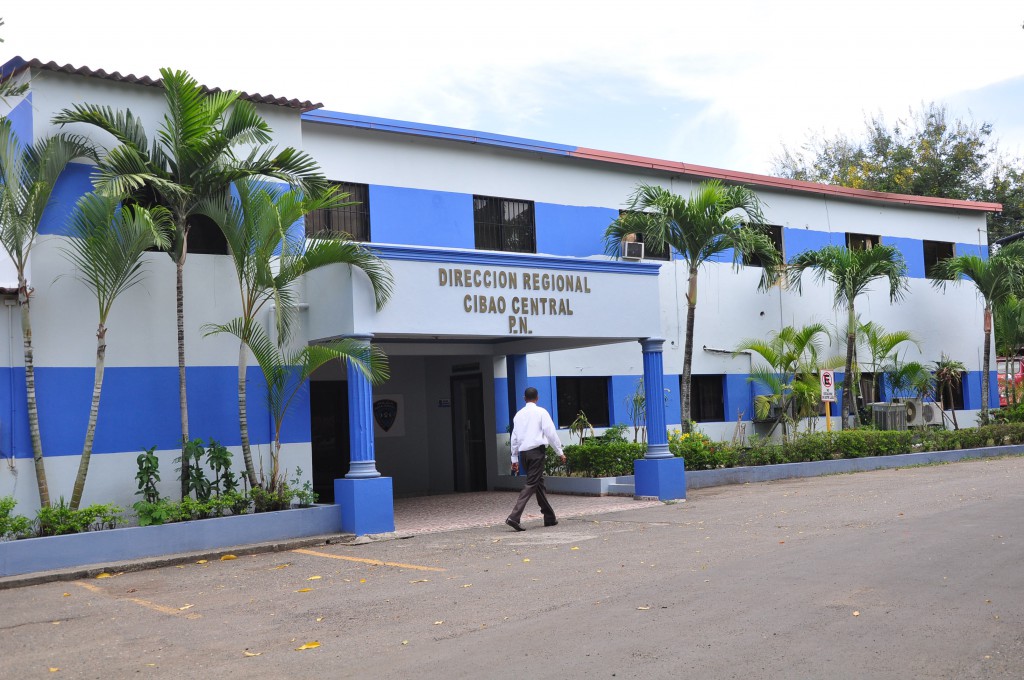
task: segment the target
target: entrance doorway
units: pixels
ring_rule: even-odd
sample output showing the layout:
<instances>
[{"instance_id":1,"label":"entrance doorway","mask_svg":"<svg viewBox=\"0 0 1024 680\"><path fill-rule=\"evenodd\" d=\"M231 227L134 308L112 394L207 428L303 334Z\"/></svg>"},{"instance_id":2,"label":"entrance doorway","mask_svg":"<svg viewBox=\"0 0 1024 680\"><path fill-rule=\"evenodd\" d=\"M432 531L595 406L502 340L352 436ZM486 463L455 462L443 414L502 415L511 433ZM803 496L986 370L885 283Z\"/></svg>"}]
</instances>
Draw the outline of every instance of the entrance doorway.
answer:
<instances>
[{"instance_id":1,"label":"entrance doorway","mask_svg":"<svg viewBox=\"0 0 1024 680\"><path fill-rule=\"evenodd\" d=\"M454 459L455 491L460 492L484 491L487 487L486 451L483 382L481 374L455 376L451 377L453 451Z\"/></svg>"},{"instance_id":2,"label":"entrance doorway","mask_svg":"<svg viewBox=\"0 0 1024 680\"><path fill-rule=\"evenodd\" d=\"M343 477L348 472L350 463L350 452L347 383L341 380L311 380L310 385L310 398L312 473L314 491L318 494L318 503L334 503L334 480Z\"/></svg>"}]
</instances>

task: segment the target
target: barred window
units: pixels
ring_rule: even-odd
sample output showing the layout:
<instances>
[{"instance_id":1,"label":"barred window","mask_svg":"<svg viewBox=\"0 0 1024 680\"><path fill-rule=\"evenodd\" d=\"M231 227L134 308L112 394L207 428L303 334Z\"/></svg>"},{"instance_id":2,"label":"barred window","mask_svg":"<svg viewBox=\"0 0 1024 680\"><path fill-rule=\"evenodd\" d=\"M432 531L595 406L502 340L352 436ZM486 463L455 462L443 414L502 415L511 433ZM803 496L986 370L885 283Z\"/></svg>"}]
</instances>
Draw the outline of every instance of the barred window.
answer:
<instances>
[{"instance_id":1,"label":"barred window","mask_svg":"<svg viewBox=\"0 0 1024 680\"><path fill-rule=\"evenodd\" d=\"M608 427L610 423L608 377L556 377L558 427L569 428L581 410L593 427Z\"/></svg>"},{"instance_id":2,"label":"barred window","mask_svg":"<svg viewBox=\"0 0 1024 680\"><path fill-rule=\"evenodd\" d=\"M474 196L474 211L475 245L476 249L532 253L536 253L536 235L534 205L532 201L483 196Z\"/></svg>"},{"instance_id":3,"label":"barred window","mask_svg":"<svg viewBox=\"0 0 1024 680\"><path fill-rule=\"evenodd\" d=\"M348 234L354 241L367 242L371 241L368 185L346 182L332 182L339 193L348 195L344 202L353 204L314 211L305 217L306 235L311 236L325 231Z\"/></svg>"}]
</instances>

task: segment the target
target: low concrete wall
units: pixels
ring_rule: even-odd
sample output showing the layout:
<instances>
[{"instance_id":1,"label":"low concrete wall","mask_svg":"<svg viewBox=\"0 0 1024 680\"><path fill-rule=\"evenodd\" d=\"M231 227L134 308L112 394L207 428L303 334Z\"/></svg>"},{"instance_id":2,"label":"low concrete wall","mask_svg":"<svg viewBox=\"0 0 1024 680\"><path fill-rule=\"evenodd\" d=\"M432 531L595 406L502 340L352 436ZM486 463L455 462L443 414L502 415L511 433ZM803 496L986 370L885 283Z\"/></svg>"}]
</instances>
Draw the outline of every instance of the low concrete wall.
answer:
<instances>
[{"instance_id":1,"label":"low concrete wall","mask_svg":"<svg viewBox=\"0 0 1024 680\"><path fill-rule=\"evenodd\" d=\"M113 562L178 553L217 549L240 545L335 533L341 533L341 512L337 505L323 505L314 507L201 520L146 527L131 527L61 536L25 539L0 543L0 577L93 564Z\"/></svg>"},{"instance_id":2,"label":"low concrete wall","mask_svg":"<svg viewBox=\"0 0 1024 680\"><path fill-rule=\"evenodd\" d=\"M981 448L904 454L885 456L794 463L773 465L686 471L687 489L693 489L725 485L817 476L945 462L952 462L964 459L1024 454L1024 445L1013 445Z\"/></svg>"}]
</instances>

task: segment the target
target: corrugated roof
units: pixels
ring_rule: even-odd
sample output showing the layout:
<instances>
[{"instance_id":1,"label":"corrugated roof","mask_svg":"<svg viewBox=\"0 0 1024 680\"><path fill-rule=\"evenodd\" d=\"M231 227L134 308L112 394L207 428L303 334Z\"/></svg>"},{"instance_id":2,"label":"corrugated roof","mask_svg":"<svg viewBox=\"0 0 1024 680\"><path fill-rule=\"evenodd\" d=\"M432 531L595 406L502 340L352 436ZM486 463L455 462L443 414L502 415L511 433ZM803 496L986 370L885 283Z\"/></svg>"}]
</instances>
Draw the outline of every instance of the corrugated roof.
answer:
<instances>
[{"instance_id":1,"label":"corrugated roof","mask_svg":"<svg viewBox=\"0 0 1024 680\"><path fill-rule=\"evenodd\" d=\"M147 76L125 75L116 71L111 73L101 69L96 69L86 66L79 67L69 64L60 65L53 61L45 62L38 59L27 60L21 57L14 57L0 68L0 82L17 75L28 69L32 69L73 74L121 82L157 87L162 87L162 80ZM323 104L276 96L267 94L240 92L241 98L255 103L279 106L294 109L303 112L321 108ZM205 91L213 93L224 91L220 88L213 88L203 85Z\"/></svg>"}]
</instances>

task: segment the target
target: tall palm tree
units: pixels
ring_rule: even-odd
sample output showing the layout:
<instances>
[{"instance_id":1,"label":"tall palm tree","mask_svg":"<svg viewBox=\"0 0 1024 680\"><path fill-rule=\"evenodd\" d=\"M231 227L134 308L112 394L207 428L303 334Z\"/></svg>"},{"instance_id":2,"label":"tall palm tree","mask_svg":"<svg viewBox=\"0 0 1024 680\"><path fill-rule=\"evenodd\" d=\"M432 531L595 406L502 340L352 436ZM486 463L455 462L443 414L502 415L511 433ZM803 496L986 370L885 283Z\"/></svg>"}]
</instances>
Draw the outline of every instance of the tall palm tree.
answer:
<instances>
[{"instance_id":1,"label":"tall palm tree","mask_svg":"<svg viewBox=\"0 0 1024 680\"><path fill-rule=\"evenodd\" d=\"M679 253L688 265L687 314L683 373L681 377L681 428L689 432L691 408L691 373L698 274L703 265L725 251L732 249L734 266L742 267L744 258L757 257L763 268L758 290L767 290L776 280L781 258L770 238L760 227L764 222L761 203L753 190L740 186L727 186L716 180L701 182L688 198L673 193L659 186L644 184L639 185L629 202L627 210L607 228L604 237L607 254L613 257L621 256L622 243L640 234L645 245L655 252L671 248Z\"/></svg>"},{"instance_id":2,"label":"tall palm tree","mask_svg":"<svg viewBox=\"0 0 1024 680\"><path fill-rule=\"evenodd\" d=\"M257 480L251 452L247 413L246 373L249 343L260 313L269 303L274 305L278 344L284 346L288 341L296 307L292 286L302 274L330 264L344 264L356 267L366 273L374 292L377 309L383 308L392 293L392 278L387 264L360 244L336 235L324 234L307 241L303 233L292 228L297 221L312 211L342 205L348 194L339 194L333 187L311 197L299 191L281 192L268 185L248 180L236 182L237 194L226 207L221 201L207 201L200 209L218 224L226 239L241 291L242 315L230 325L206 324L203 329L209 334L227 332L239 336L238 397L242 450L249 482L255 487Z\"/></svg>"},{"instance_id":3,"label":"tall palm tree","mask_svg":"<svg viewBox=\"0 0 1024 680\"><path fill-rule=\"evenodd\" d=\"M70 238L64 248L64 255L76 269L78 276L94 295L98 305L99 319L96 334L97 344L93 394L83 449L70 503L72 509L78 509L83 493L91 457L105 369L107 322L113 304L122 293L141 281L144 274L143 253L150 248L166 249L170 244L171 219L168 210L158 206L150 210L136 206L121 206L118 198L90 193L80 199L72 216Z\"/></svg>"},{"instance_id":4,"label":"tall palm tree","mask_svg":"<svg viewBox=\"0 0 1024 680\"><path fill-rule=\"evenodd\" d=\"M50 505L40 432L35 381L30 304L34 291L27 277L27 269L43 214L59 177L70 162L76 159L96 159L95 151L82 137L68 135L58 135L42 139L29 146L24 146L17 136L9 120L0 118L0 244L12 262L17 276L25 365L27 410L37 483L41 507Z\"/></svg>"},{"instance_id":5,"label":"tall palm tree","mask_svg":"<svg viewBox=\"0 0 1024 680\"><path fill-rule=\"evenodd\" d=\"M792 409L794 421L816 414L820 395L820 384L817 373L823 348L822 337L827 338L827 330L823 324L814 323L798 328L787 326L765 339L755 338L742 340L734 352L754 352L760 356L764 363L752 365L750 380L761 385L769 390L768 394L756 395L754 402L755 416L760 419L769 418L773 406L778 408L772 431L781 423L785 433Z\"/></svg>"},{"instance_id":6,"label":"tall palm tree","mask_svg":"<svg viewBox=\"0 0 1024 680\"><path fill-rule=\"evenodd\" d=\"M264 147L272 140L270 125L259 115L254 104L241 98L240 92L210 92L184 71L160 70L167 112L151 144L141 121L129 110L115 112L111 107L83 104L61 111L53 120L58 124L86 123L112 135L119 144L105 153L93 178L98 192L125 197L144 206L162 205L171 212L174 228L172 246L168 251L176 267L176 306L180 417L183 449L190 438L187 405L183 273L188 251L188 237L200 205L210 199L227 201L229 187L233 181L260 176L275 178L315 193L325 186L325 181L312 157L291 147L278 152L275 147ZM187 495L189 466L182 455L182 496Z\"/></svg>"},{"instance_id":7,"label":"tall palm tree","mask_svg":"<svg viewBox=\"0 0 1024 680\"><path fill-rule=\"evenodd\" d=\"M856 298L867 291L873 281L883 279L887 280L891 304L900 301L907 291L907 269L903 257L896 247L887 245L878 245L870 249L850 249L838 246L826 246L816 251L805 251L791 259L787 271L787 284L799 293L802 289L802 275L805 270L812 270L818 283L831 282L834 286L834 304L837 309L845 306L847 313L847 344L843 386L843 409L848 415L856 415L853 373L853 358L856 341L857 317L855 307ZM844 418L843 426L846 427L848 418Z\"/></svg>"},{"instance_id":8,"label":"tall palm tree","mask_svg":"<svg viewBox=\"0 0 1024 680\"><path fill-rule=\"evenodd\" d=\"M985 424L988 420L991 352L992 320L994 307L1004 303L1015 293L1015 289L1021 285L1021 278L1024 273L1024 251L1015 245L1003 248L988 260L975 255L959 255L939 262L935 268L937 278L932 281L933 286L944 290L950 281L959 286L964 279L971 281L984 304L983 332L984 336L982 387L980 421Z\"/></svg>"}]
</instances>

